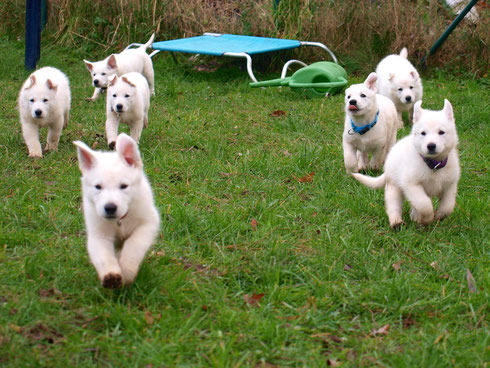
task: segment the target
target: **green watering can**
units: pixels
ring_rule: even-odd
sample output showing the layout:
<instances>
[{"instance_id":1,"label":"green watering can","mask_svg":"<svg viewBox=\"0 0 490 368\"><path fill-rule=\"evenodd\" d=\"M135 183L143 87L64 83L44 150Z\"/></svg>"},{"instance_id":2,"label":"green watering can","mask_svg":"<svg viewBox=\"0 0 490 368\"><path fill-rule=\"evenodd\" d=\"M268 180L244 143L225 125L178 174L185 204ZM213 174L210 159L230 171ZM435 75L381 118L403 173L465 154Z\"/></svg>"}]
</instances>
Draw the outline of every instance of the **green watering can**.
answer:
<instances>
[{"instance_id":1,"label":"green watering can","mask_svg":"<svg viewBox=\"0 0 490 368\"><path fill-rule=\"evenodd\" d=\"M251 87L287 86L297 92L305 94L310 97L315 98L320 98L324 97L328 94L332 95L342 90L348 84L346 71L339 65L333 62L321 61L304 67L298 70L290 77L250 83Z\"/></svg>"}]
</instances>

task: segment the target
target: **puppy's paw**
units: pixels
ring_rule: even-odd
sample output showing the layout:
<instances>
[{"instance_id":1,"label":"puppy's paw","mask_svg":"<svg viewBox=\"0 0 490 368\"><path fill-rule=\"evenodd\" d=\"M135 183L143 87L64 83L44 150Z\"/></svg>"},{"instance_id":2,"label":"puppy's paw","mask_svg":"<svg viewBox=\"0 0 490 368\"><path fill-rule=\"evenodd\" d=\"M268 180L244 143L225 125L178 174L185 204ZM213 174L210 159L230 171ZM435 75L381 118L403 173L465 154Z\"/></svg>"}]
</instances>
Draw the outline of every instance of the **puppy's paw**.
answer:
<instances>
[{"instance_id":1,"label":"puppy's paw","mask_svg":"<svg viewBox=\"0 0 490 368\"><path fill-rule=\"evenodd\" d=\"M41 158L43 157L42 152L30 152L29 155L29 157L34 158Z\"/></svg>"},{"instance_id":2,"label":"puppy's paw","mask_svg":"<svg viewBox=\"0 0 490 368\"><path fill-rule=\"evenodd\" d=\"M90 97L86 97L88 98L85 98L85 100L91 102L95 101L95 99Z\"/></svg>"},{"instance_id":3,"label":"puppy's paw","mask_svg":"<svg viewBox=\"0 0 490 368\"><path fill-rule=\"evenodd\" d=\"M102 286L106 288L115 289L120 288L122 285L122 277L120 274L112 273L107 273L103 278L102 282Z\"/></svg>"},{"instance_id":4,"label":"puppy's paw","mask_svg":"<svg viewBox=\"0 0 490 368\"><path fill-rule=\"evenodd\" d=\"M440 220L445 218L451 214L451 212L441 211L436 211L434 218L436 220Z\"/></svg>"},{"instance_id":5,"label":"puppy's paw","mask_svg":"<svg viewBox=\"0 0 490 368\"><path fill-rule=\"evenodd\" d=\"M116 143L117 142L113 141L109 143L108 146L110 150L114 150L115 148Z\"/></svg>"}]
</instances>

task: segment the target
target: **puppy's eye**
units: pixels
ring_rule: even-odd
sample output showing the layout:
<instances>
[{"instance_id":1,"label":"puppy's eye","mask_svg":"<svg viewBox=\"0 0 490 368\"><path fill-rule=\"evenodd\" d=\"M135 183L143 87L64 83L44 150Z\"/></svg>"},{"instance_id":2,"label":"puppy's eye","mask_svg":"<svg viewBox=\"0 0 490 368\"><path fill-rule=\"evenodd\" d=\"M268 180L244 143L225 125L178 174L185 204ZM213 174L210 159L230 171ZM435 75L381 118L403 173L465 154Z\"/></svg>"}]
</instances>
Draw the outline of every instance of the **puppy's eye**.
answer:
<instances>
[{"instance_id":1,"label":"puppy's eye","mask_svg":"<svg viewBox=\"0 0 490 368\"><path fill-rule=\"evenodd\" d=\"M32 103L35 101L32 97L29 101Z\"/></svg>"},{"instance_id":2,"label":"puppy's eye","mask_svg":"<svg viewBox=\"0 0 490 368\"><path fill-rule=\"evenodd\" d=\"M403 88L399 88L398 91L401 91L399 92L403 91Z\"/></svg>"},{"instance_id":3,"label":"puppy's eye","mask_svg":"<svg viewBox=\"0 0 490 368\"><path fill-rule=\"evenodd\" d=\"M94 72L93 74L94 78L96 74Z\"/></svg>"},{"instance_id":4,"label":"puppy's eye","mask_svg":"<svg viewBox=\"0 0 490 368\"><path fill-rule=\"evenodd\" d=\"M128 188L128 185L126 184L121 184L120 187L120 189L124 190L124 189Z\"/></svg>"},{"instance_id":5,"label":"puppy's eye","mask_svg":"<svg viewBox=\"0 0 490 368\"><path fill-rule=\"evenodd\" d=\"M118 96L115 94L113 94L113 97L116 98Z\"/></svg>"},{"instance_id":6,"label":"puppy's eye","mask_svg":"<svg viewBox=\"0 0 490 368\"><path fill-rule=\"evenodd\" d=\"M364 94L359 95L363 98L366 98L366 95Z\"/></svg>"},{"instance_id":7,"label":"puppy's eye","mask_svg":"<svg viewBox=\"0 0 490 368\"><path fill-rule=\"evenodd\" d=\"M410 89L413 89L415 87L411 86L410 85Z\"/></svg>"},{"instance_id":8,"label":"puppy's eye","mask_svg":"<svg viewBox=\"0 0 490 368\"><path fill-rule=\"evenodd\" d=\"M350 99L351 97L351 95L348 95L347 98Z\"/></svg>"},{"instance_id":9,"label":"puppy's eye","mask_svg":"<svg viewBox=\"0 0 490 368\"><path fill-rule=\"evenodd\" d=\"M440 130L438 134L440 135L444 135L446 133L444 131Z\"/></svg>"},{"instance_id":10,"label":"puppy's eye","mask_svg":"<svg viewBox=\"0 0 490 368\"><path fill-rule=\"evenodd\" d=\"M107 74L105 73L101 73L102 76L105 76Z\"/></svg>"},{"instance_id":11,"label":"puppy's eye","mask_svg":"<svg viewBox=\"0 0 490 368\"><path fill-rule=\"evenodd\" d=\"M126 93L125 98L129 98L130 96L131 95L127 94Z\"/></svg>"},{"instance_id":12,"label":"puppy's eye","mask_svg":"<svg viewBox=\"0 0 490 368\"><path fill-rule=\"evenodd\" d=\"M43 102L48 102L48 99L44 98L46 99L43 99Z\"/></svg>"},{"instance_id":13,"label":"puppy's eye","mask_svg":"<svg viewBox=\"0 0 490 368\"><path fill-rule=\"evenodd\" d=\"M103 187L99 184L95 185L95 187L97 190L101 190L102 188Z\"/></svg>"},{"instance_id":14,"label":"puppy's eye","mask_svg":"<svg viewBox=\"0 0 490 368\"><path fill-rule=\"evenodd\" d=\"M423 130L421 133L422 136L425 136L426 134L425 130L424 132Z\"/></svg>"}]
</instances>

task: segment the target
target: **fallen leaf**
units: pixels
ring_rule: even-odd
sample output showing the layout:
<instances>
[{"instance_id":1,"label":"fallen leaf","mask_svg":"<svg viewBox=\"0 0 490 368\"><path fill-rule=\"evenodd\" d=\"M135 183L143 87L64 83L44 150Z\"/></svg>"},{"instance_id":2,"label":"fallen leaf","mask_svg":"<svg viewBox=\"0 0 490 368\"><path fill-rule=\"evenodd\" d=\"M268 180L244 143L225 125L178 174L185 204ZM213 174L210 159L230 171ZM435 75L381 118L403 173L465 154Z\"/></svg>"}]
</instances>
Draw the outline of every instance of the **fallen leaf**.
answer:
<instances>
[{"instance_id":1,"label":"fallen leaf","mask_svg":"<svg viewBox=\"0 0 490 368\"><path fill-rule=\"evenodd\" d=\"M478 290L476 286L476 282L474 278L469 269L467 269L466 272L466 277L468 285L468 290L469 288L470 293L474 293L478 294Z\"/></svg>"},{"instance_id":2,"label":"fallen leaf","mask_svg":"<svg viewBox=\"0 0 490 368\"><path fill-rule=\"evenodd\" d=\"M144 315L145 321L148 323L146 324L152 325L154 322L154 318L151 313L151 312L147 310Z\"/></svg>"},{"instance_id":3,"label":"fallen leaf","mask_svg":"<svg viewBox=\"0 0 490 368\"><path fill-rule=\"evenodd\" d=\"M387 324L378 329L373 330L372 333L373 336L380 335L387 335L390 328L390 324Z\"/></svg>"},{"instance_id":4,"label":"fallen leaf","mask_svg":"<svg viewBox=\"0 0 490 368\"><path fill-rule=\"evenodd\" d=\"M268 115L274 117L279 117L284 116L286 115L285 111L281 110L276 110L274 111L270 114Z\"/></svg>"},{"instance_id":5,"label":"fallen leaf","mask_svg":"<svg viewBox=\"0 0 490 368\"><path fill-rule=\"evenodd\" d=\"M327 359L327 366L335 367L339 367L341 364L340 362L335 359Z\"/></svg>"},{"instance_id":6,"label":"fallen leaf","mask_svg":"<svg viewBox=\"0 0 490 368\"><path fill-rule=\"evenodd\" d=\"M402 260L400 260L391 265L393 266L391 267L393 267L395 271L400 271L401 265L405 262Z\"/></svg>"},{"instance_id":7,"label":"fallen leaf","mask_svg":"<svg viewBox=\"0 0 490 368\"><path fill-rule=\"evenodd\" d=\"M252 219L250 224L251 224L252 229L255 230L256 230L258 223L259 222L255 219Z\"/></svg>"},{"instance_id":8,"label":"fallen leaf","mask_svg":"<svg viewBox=\"0 0 490 368\"><path fill-rule=\"evenodd\" d=\"M288 150L284 150L283 152L284 156L291 156L291 154Z\"/></svg>"},{"instance_id":9,"label":"fallen leaf","mask_svg":"<svg viewBox=\"0 0 490 368\"><path fill-rule=\"evenodd\" d=\"M300 178L293 176L293 178L302 183L305 183L313 181L313 180L315 173L316 172L312 172Z\"/></svg>"},{"instance_id":10,"label":"fallen leaf","mask_svg":"<svg viewBox=\"0 0 490 368\"><path fill-rule=\"evenodd\" d=\"M347 270L351 270L352 268L353 267L348 264L345 264L343 268L343 269L347 271Z\"/></svg>"},{"instance_id":11,"label":"fallen leaf","mask_svg":"<svg viewBox=\"0 0 490 368\"><path fill-rule=\"evenodd\" d=\"M258 306L260 301L263 297L265 295L264 293L256 294L254 293L250 296L247 294L244 295L243 298L245 302L252 306Z\"/></svg>"},{"instance_id":12,"label":"fallen leaf","mask_svg":"<svg viewBox=\"0 0 490 368\"><path fill-rule=\"evenodd\" d=\"M433 268L437 270L438 269L439 269L438 263L435 261L431 263L430 262L430 266Z\"/></svg>"}]
</instances>

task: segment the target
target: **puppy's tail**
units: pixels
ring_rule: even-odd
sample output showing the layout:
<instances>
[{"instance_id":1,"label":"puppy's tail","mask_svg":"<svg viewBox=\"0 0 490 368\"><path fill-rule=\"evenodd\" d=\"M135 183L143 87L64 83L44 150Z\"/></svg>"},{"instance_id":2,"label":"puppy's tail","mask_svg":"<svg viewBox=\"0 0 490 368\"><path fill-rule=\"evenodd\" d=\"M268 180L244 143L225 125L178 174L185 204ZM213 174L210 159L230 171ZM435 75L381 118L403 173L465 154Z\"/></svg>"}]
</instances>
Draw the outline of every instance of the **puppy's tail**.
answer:
<instances>
[{"instance_id":1,"label":"puppy's tail","mask_svg":"<svg viewBox=\"0 0 490 368\"><path fill-rule=\"evenodd\" d=\"M384 187L386 183L386 177L384 173L380 176L376 177L372 177L364 175L357 173L351 173L352 176L361 183L370 188L375 189L379 189Z\"/></svg>"},{"instance_id":2,"label":"puppy's tail","mask_svg":"<svg viewBox=\"0 0 490 368\"><path fill-rule=\"evenodd\" d=\"M140 46L139 49L144 50L142 51L146 51L146 49L152 45L155 37L155 33L153 33L149 40L148 41L148 42Z\"/></svg>"}]
</instances>

